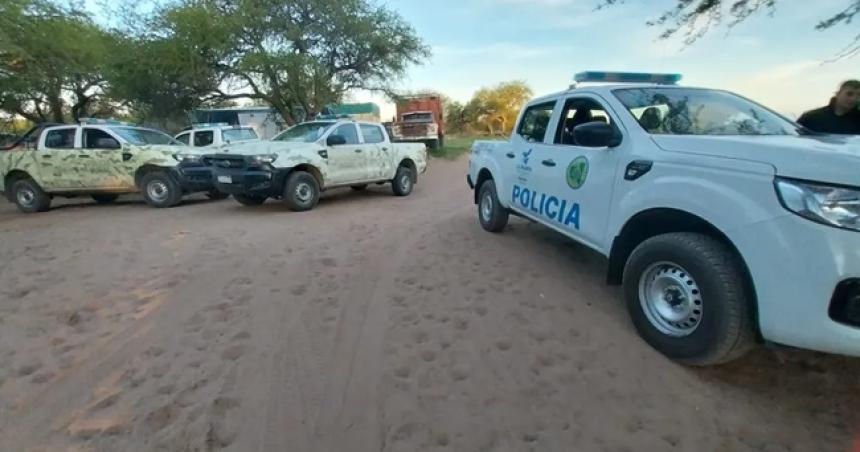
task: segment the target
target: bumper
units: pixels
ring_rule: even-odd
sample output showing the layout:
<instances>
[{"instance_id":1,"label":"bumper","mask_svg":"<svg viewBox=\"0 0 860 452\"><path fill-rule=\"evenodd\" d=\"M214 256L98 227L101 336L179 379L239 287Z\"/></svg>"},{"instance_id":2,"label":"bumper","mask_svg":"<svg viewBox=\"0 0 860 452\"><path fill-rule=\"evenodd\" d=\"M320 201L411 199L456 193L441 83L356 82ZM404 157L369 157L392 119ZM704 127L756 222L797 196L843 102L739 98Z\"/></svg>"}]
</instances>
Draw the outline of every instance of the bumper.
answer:
<instances>
[{"instance_id":1,"label":"bumper","mask_svg":"<svg viewBox=\"0 0 860 452\"><path fill-rule=\"evenodd\" d=\"M787 214L776 219L748 226L729 235L742 253L752 275L758 300L759 320L762 335L766 340L791 346L832 353L860 356L860 327L838 322L832 319L828 312L835 290L841 281L860 277L860 232L839 229L815 223L791 214Z\"/></svg>"},{"instance_id":2,"label":"bumper","mask_svg":"<svg viewBox=\"0 0 860 452\"><path fill-rule=\"evenodd\" d=\"M218 191L234 195L277 197L281 197L287 170L273 169L256 169L252 170L246 169L230 169L214 168L215 185Z\"/></svg>"},{"instance_id":3,"label":"bumper","mask_svg":"<svg viewBox=\"0 0 860 452\"><path fill-rule=\"evenodd\" d=\"M212 168L204 165L190 164L181 164L174 168L174 174L179 182L184 192L188 193L213 191L215 187Z\"/></svg>"}]
</instances>

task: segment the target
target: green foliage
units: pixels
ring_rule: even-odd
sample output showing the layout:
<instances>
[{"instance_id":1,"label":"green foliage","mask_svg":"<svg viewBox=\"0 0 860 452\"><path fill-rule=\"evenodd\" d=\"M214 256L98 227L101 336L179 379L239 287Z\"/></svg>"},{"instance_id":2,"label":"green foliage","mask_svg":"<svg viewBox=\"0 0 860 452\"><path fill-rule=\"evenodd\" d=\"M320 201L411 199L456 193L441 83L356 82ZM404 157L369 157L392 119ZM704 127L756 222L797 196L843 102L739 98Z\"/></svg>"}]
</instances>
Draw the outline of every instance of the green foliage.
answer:
<instances>
[{"instance_id":1,"label":"green foliage","mask_svg":"<svg viewBox=\"0 0 860 452\"><path fill-rule=\"evenodd\" d=\"M78 118L109 107L101 98L105 84L104 72L109 45L114 38L111 34L95 26L85 14L72 8L63 8L42 0L6 0L0 4L0 110L35 122L50 121L62 121L68 118Z\"/></svg>"},{"instance_id":2,"label":"green foliage","mask_svg":"<svg viewBox=\"0 0 860 452\"><path fill-rule=\"evenodd\" d=\"M473 135L449 135L445 137L444 146L435 150L430 151L430 156L436 158L441 158L449 160L455 160L470 151L473 142L481 137Z\"/></svg>"},{"instance_id":3,"label":"green foliage","mask_svg":"<svg viewBox=\"0 0 860 452\"><path fill-rule=\"evenodd\" d=\"M471 131L483 130L490 135L499 135L509 133L513 127L522 105L532 97L532 91L525 82L520 81L503 82L493 87L479 89L467 104L463 106L459 113L459 119L465 126L464 130Z\"/></svg>"}]
</instances>

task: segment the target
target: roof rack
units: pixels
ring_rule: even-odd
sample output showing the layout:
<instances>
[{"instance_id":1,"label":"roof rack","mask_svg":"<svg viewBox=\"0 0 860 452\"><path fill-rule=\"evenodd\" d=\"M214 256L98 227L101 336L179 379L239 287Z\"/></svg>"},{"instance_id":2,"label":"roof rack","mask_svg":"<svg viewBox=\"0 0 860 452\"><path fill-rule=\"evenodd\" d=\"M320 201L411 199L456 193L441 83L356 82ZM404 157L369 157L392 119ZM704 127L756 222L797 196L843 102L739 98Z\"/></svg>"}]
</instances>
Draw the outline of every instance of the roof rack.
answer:
<instances>
[{"instance_id":1,"label":"roof rack","mask_svg":"<svg viewBox=\"0 0 860 452\"><path fill-rule=\"evenodd\" d=\"M585 71L574 75L574 88L576 83L630 83L676 85L682 78L682 74L652 73L617 72Z\"/></svg>"},{"instance_id":2,"label":"roof rack","mask_svg":"<svg viewBox=\"0 0 860 452\"><path fill-rule=\"evenodd\" d=\"M196 128L217 127L229 127L230 125L229 123L225 122L219 122L215 123L194 123L192 124L192 128Z\"/></svg>"}]
</instances>

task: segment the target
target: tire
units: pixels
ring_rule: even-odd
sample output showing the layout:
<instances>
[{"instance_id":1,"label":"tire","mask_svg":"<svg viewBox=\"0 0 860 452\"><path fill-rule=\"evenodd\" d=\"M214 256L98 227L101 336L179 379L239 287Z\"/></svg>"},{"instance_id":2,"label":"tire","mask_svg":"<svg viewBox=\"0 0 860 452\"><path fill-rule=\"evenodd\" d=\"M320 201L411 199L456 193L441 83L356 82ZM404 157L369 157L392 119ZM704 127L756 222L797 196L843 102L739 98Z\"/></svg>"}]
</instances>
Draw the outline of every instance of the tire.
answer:
<instances>
[{"instance_id":1,"label":"tire","mask_svg":"<svg viewBox=\"0 0 860 452\"><path fill-rule=\"evenodd\" d=\"M431 140L427 140L425 143L426 147L430 150L435 150L439 148L439 140L437 139L433 139Z\"/></svg>"},{"instance_id":2,"label":"tire","mask_svg":"<svg viewBox=\"0 0 860 452\"><path fill-rule=\"evenodd\" d=\"M623 290L628 311L639 334L648 344L669 358L685 364L700 366L721 364L739 358L754 345L754 309L752 291L748 284L742 262L727 245L712 237L696 233L669 233L650 238L636 247L625 265L623 276Z\"/></svg>"},{"instance_id":3,"label":"tire","mask_svg":"<svg viewBox=\"0 0 860 452\"><path fill-rule=\"evenodd\" d=\"M283 200L290 210L298 212L311 210L317 205L320 195L320 189L319 184L313 175L304 171L293 171L288 177L286 182L283 196Z\"/></svg>"},{"instance_id":4,"label":"tire","mask_svg":"<svg viewBox=\"0 0 860 452\"><path fill-rule=\"evenodd\" d=\"M407 166L400 166L397 170L394 178L392 181L392 190L395 196L407 196L411 193L414 186L415 178L412 170Z\"/></svg>"},{"instance_id":5,"label":"tire","mask_svg":"<svg viewBox=\"0 0 860 452\"><path fill-rule=\"evenodd\" d=\"M29 213L43 212L50 209L51 199L35 181L29 178L25 178L13 182L10 187L10 195L20 212Z\"/></svg>"},{"instance_id":6,"label":"tire","mask_svg":"<svg viewBox=\"0 0 860 452\"><path fill-rule=\"evenodd\" d=\"M495 185L494 180L487 180L479 187L478 208L478 215L481 226L487 231L495 233L503 231L508 222L509 216L509 212L499 202Z\"/></svg>"},{"instance_id":7,"label":"tire","mask_svg":"<svg viewBox=\"0 0 860 452\"><path fill-rule=\"evenodd\" d=\"M93 194L91 196L94 201L99 204L110 204L114 202L119 198L119 194Z\"/></svg>"},{"instance_id":8,"label":"tire","mask_svg":"<svg viewBox=\"0 0 860 452\"><path fill-rule=\"evenodd\" d=\"M144 199L150 206L158 208L166 208L176 206L181 202L183 193L178 182L166 172L162 171L154 171L144 175L141 180L140 186Z\"/></svg>"},{"instance_id":9,"label":"tire","mask_svg":"<svg viewBox=\"0 0 860 452\"><path fill-rule=\"evenodd\" d=\"M263 204L267 199L267 197L261 196L253 196L238 194L234 194L233 197L236 201L243 205L248 206L255 206Z\"/></svg>"},{"instance_id":10,"label":"tire","mask_svg":"<svg viewBox=\"0 0 860 452\"><path fill-rule=\"evenodd\" d=\"M206 195L210 200L222 200L227 198L231 195L224 193L220 192L216 190L214 190L207 192Z\"/></svg>"},{"instance_id":11,"label":"tire","mask_svg":"<svg viewBox=\"0 0 860 452\"><path fill-rule=\"evenodd\" d=\"M359 185L352 185L351 188L352 190L357 191L362 191L366 189L367 188L367 184L361 184Z\"/></svg>"}]
</instances>

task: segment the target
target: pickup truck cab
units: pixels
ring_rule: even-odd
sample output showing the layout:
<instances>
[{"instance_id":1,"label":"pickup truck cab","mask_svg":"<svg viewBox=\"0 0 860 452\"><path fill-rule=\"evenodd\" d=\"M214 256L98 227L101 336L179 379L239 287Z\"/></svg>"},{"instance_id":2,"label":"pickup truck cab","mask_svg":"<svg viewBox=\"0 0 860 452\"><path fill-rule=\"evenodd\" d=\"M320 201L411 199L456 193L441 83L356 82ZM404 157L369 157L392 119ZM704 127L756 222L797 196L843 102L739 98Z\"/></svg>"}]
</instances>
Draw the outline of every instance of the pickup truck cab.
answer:
<instances>
[{"instance_id":1,"label":"pickup truck cab","mask_svg":"<svg viewBox=\"0 0 860 452\"><path fill-rule=\"evenodd\" d=\"M238 202L247 205L257 205L269 198L281 199L294 211L310 210L317 205L321 191L337 187L349 186L356 190L363 190L369 184L390 182L395 196L408 196L417 182L418 175L426 170L426 147L422 144L392 143L381 124L339 120L303 122L286 130L269 141L226 146L217 153L205 156L203 161L212 167L215 174L217 190L233 195Z\"/></svg>"},{"instance_id":2,"label":"pickup truck cab","mask_svg":"<svg viewBox=\"0 0 860 452\"><path fill-rule=\"evenodd\" d=\"M219 146L226 144L239 143L260 140L253 128L248 126L232 126L226 123L202 123L200 124L194 124L190 130L184 131L173 137L178 141L186 145L197 147L206 147Z\"/></svg>"},{"instance_id":3,"label":"pickup truck cab","mask_svg":"<svg viewBox=\"0 0 860 452\"><path fill-rule=\"evenodd\" d=\"M509 142L478 141L473 144L467 180L474 190L480 224L489 232L503 231L510 213L536 221L592 248L608 258L608 282L622 285L627 307L637 331L650 345L673 359L696 365L718 364L741 356L757 339L826 352L860 356L860 144L860 138L813 133L758 104L726 91L676 86L679 76L652 74L578 73L577 81L644 82L577 87L531 101L524 107Z\"/></svg>"},{"instance_id":4,"label":"pickup truck cab","mask_svg":"<svg viewBox=\"0 0 860 452\"><path fill-rule=\"evenodd\" d=\"M48 210L53 196L70 197L89 196L99 203L112 203L122 194L141 192L149 205L156 207L169 207L178 204L185 193L206 192L213 198L224 198L223 194L214 190L210 169L198 162L202 153L177 142L162 132L117 121L86 119L79 124L54 125L37 130L25 143L5 151L0 151L0 188L10 202L14 202L21 211L29 213Z\"/></svg>"}]
</instances>

